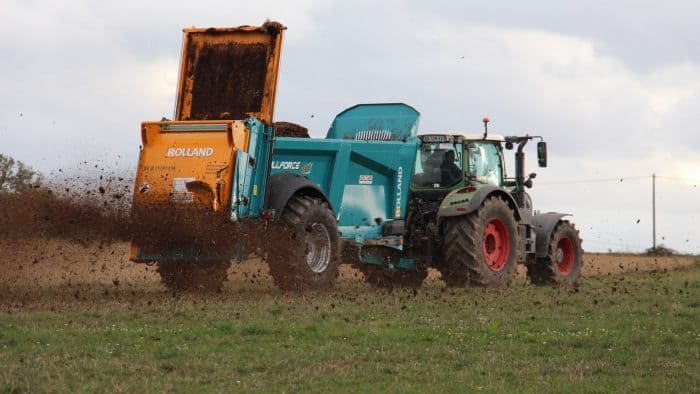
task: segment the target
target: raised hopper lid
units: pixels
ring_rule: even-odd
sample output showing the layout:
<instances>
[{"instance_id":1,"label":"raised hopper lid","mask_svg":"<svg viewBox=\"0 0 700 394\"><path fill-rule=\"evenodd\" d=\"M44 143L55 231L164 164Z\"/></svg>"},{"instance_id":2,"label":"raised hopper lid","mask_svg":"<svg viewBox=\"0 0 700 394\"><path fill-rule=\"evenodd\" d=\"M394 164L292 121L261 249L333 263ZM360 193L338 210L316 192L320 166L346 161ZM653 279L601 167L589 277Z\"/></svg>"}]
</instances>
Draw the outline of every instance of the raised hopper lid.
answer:
<instances>
[{"instance_id":1,"label":"raised hopper lid","mask_svg":"<svg viewBox=\"0 0 700 394\"><path fill-rule=\"evenodd\" d=\"M281 51L282 33L285 27L278 22L267 22L261 26L243 26L232 28L185 28L175 116L176 120L199 120L244 119L248 114L253 115L267 124L271 123L273 118L279 63Z\"/></svg>"}]
</instances>

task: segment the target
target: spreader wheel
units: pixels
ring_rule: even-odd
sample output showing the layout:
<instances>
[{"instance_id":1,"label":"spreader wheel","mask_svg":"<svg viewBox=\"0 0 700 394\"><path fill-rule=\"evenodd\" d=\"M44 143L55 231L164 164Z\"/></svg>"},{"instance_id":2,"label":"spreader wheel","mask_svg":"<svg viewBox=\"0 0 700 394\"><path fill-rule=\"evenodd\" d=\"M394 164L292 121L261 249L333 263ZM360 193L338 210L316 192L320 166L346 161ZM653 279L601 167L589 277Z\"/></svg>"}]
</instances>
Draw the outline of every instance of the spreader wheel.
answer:
<instances>
[{"instance_id":1,"label":"spreader wheel","mask_svg":"<svg viewBox=\"0 0 700 394\"><path fill-rule=\"evenodd\" d=\"M538 258L535 263L527 266L527 275L533 284L540 285L554 284L567 285L574 285L580 277L583 264L582 256L583 252L578 232L573 224L567 221L560 221L552 233L548 247L548 256L543 258Z\"/></svg>"},{"instance_id":2,"label":"spreader wheel","mask_svg":"<svg viewBox=\"0 0 700 394\"><path fill-rule=\"evenodd\" d=\"M327 204L319 199L306 196L294 196L288 203L283 212L280 225L272 231L279 231L271 241L276 243L268 246L266 258L274 283L283 290L298 290L321 289L332 287L339 273L340 255L340 244L336 221Z\"/></svg>"}]
</instances>

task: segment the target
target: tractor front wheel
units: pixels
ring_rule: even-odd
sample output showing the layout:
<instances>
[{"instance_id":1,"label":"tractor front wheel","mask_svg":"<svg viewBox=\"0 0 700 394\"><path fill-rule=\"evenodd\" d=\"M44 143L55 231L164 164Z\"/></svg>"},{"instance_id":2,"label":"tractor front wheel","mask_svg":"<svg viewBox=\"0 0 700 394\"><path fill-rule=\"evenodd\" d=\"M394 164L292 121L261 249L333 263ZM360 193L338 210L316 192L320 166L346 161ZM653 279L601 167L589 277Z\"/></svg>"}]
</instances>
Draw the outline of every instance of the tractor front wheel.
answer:
<instances>
[{"instance_id":1,"label":"tractor front wheel","mask_svg":"<svg viewBox=\"0 0 700 394\"><path fill-rule=\"evenodd\" d=\"M306 196L295 196L290 199L282 214L280 230L280 234L274 234L273 244L267 245L266 258L273 281L280 288L284 290L298 290L325 289L333 286L339 273L340 258L340 244L336 221L327 204L319 199Z\"/></svg>"},{"instance_id":2,"label":"tractor front wheel","mask_svg":"<svg viewBox=\"0 0 700 394\"><path fill-rule=\"evenodd\" d=\"M514 214L506 202L496 196L486 199L478 210L467 215L447 219L445 225L442 246L444 261L438 267L442 275L441 279L449 286L462 286L469 285L492 286L496 287L508 285L514 276L517 263L517 247L518 243L517 226Z\"/></svg>"},{"instance_id":3,"label":"tractor front wheel","mask_svg":"<svg viewBox=\"0 0 700 394\"><path fill-rule=\"evenodd\" d=\"M583 264L582 256L583 252L578 231L573 224L567 221L560 221L555 228L550 238L548 246L548 256L543 258L538 258L534 263L527 266L527 275L532 283L538 285L546 285L550 284L559 285L574 285L580 277Z\"/></svg>"}]
</instances>

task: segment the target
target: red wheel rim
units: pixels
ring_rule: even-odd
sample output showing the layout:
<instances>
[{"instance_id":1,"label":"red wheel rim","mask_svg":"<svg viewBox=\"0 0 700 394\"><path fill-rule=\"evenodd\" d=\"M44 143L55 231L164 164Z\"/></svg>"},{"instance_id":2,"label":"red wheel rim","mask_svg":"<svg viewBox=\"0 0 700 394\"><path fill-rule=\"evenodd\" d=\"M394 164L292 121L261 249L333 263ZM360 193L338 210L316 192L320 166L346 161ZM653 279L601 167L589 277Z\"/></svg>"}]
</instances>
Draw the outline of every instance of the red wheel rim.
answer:
<instances>
[{"instance_id":1,"label":"red wheel rim","mask_svg":"<svg viewBox=\"0 0 700 394\"><path fill-rule=\"evenodd\" d=\"M484 232L482 242L483 255L487 265L492 271L497 272L501 271L505 266L510 254L510 235L506 226L500 219L492 219L487 225Z\"/></svg>"},{"instance_id":2,"label":"red wheel rim","mask_svg":"<svg viewBox=\"0 0 700 394\"><path fill-rule=\"evenodd\" d=\"M556 263L560 274L564 275L568 275L572 271L574 264L574 258L575 252L573 243L571 239L566 237L560 239L557 245L557 249L555 255Z\"/></svg>"}]
</instances>

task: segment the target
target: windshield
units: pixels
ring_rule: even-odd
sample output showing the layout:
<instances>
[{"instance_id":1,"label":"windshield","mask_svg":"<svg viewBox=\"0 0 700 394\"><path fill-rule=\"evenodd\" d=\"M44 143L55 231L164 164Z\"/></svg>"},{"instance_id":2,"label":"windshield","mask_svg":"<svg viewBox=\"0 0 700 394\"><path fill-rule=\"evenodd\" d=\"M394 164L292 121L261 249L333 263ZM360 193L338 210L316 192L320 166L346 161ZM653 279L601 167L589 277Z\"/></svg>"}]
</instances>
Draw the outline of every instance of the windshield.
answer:
<instances>
[{"instance_id":1,"label":"windshield","mask_svg":"<svg viewBox=\"0 0 700 394\"><path fill-rule=\"evenodd\" d=\"M461 181L462 177L462 159L461 151L455 148L454 144L447 142L440 143L424 143L417 154L414 176L412 179L412 185L416 187L422 187L441 188L453 186Z\"/></svg>"},{"instance_id":2,"label":"windshield","mask_svg":"<svg viewBox=\"0 0 700 394\"><path fill-rule=\"evenodd\" d=\"M502 186L503 172L503 165L498 145L487 142L472 142L467 145L467 150L469 173L470 178L477 183L490 184L497 186Z\"/></svg>"}]
</instances>

